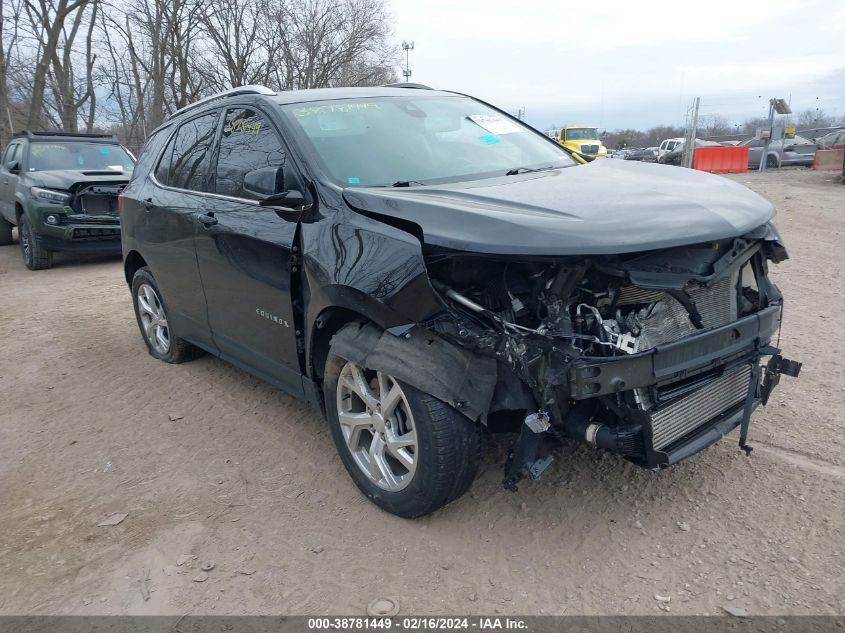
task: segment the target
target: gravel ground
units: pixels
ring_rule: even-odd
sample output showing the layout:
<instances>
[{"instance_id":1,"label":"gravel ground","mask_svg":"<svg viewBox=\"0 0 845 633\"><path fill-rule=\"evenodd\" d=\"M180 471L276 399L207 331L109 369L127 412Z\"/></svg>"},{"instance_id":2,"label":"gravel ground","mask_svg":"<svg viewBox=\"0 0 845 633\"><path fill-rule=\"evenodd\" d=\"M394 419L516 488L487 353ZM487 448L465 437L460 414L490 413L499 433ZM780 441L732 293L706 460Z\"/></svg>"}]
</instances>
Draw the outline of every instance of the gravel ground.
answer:
<instances>
[{"instance_id":1,"label":"gravel ground","mask_svg":"<svg viewBox=\"0 0 845 633\"><path fill-rule=\"evenodd\" d=\"M738 450L735 435L664 473L645 472L612 455L575 445L539 482L525 482L517 495L499 489L507 441L492 440L481 473L468 495L431 517L411 522L385 514L363 499L344 472L320 415L235 368L208 356L178 367L158 363L144 352L118 259L58 259L55 269L34 273L24 270L17 247L0 247L0 604L1 614L363 614L368 603L381 595L398 598L402 614L655 614L716 614L737 606L755 614L845 614L843 583L845 460L845 383L836 323L843 325L845 190L832 176L804 170L782 170L734 177L773 201L780 211L778 222L792 257L771 273L788 299L782 342L786 356L805 362L800 380L784 379L769 406L754 416L749 439L756 449L749 459ZM119 525L99 526L107 518L125 513ZM215 562L206 577L200 572L203 561Z\"/></svg>"}]
</instances>

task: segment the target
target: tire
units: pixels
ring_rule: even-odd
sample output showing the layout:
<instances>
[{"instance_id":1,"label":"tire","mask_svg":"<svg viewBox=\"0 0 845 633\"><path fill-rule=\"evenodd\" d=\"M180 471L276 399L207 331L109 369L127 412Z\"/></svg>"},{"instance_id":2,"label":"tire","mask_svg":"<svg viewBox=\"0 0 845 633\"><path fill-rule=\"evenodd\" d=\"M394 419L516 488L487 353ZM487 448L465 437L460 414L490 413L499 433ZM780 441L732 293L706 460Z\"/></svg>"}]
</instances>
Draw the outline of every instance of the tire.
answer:
<instances>
[{"instance_id":1,"label":"tire","mask_svg":"<svg viewBox=\"0 0 845 633\"><path fill-rule=\"evenodd\" d=\"M9 245L13 243L12 234L12 224L7 220L0 215L0 246Z\"/></svg>"},{"instance_id":2,"label":"tire","mask_svg":"<svg viewBox=\"0 0 845 633\"><path fill-rule=\"evenodd\" d=\"M483 453L483 437L480 425L470 420L442 401L384 373L361 368L330 352L326 364L323 388L330 431L345 467L356 485L371 501L387 512L406 518L417 518L431 513L461 496L468 490L478 471ZM368 426L365 400L360 397L361 389L355 377L357 370L370 395L376 397L379 405L385 400L387 414L379 422L376 415L368 417L376 423ZM371 471L364 462L364 453L371 453L374 443L383 446L381 460L377 458ZM399 389L400 398L393 411L387 411L389 398L380 396L392 393L395 388ZM413 472L397 458L404 448L404 459L413 458ZM413 447L396 446L408 441L413 433ZM350 415L360 410L361 418L353 421ZM390 469L394 481L389 481L384 468ZM395 441L393 450L389 448L391 437Z\"/></svg>"},{"instance_id":3,"label":"tire","mask_svg":"<svg viewBox=\"0 0 845 633\"><path fill-rule=\"evenodd\" d=\"M151 356L168 363L176 364L192 360L203 354L200 349L175 335L168 326L166 305L154 278L146 266L135 272L131 287L134 311L141 335Z\"/></svg>"},{"instance_id":4,"label":"tire","mask_svg":"<svg viewBox=\"0 0 845 633\"><path fill-rule=\"evenodd\" d=\"M773 155L768 155L767 158L767 168L777 168L781 165L779 165L777 157Z\"/></svg>"},{"instance_id":5,"label":"tire","mask_svg":"<svg viewBox=\"0 0 845 633\"><path fill-rule=\"evenodd\" d=\"M19 229L19 239L23 260L27 268L34 271L48 269L52 267L53 253L42 246L38 237L33 233L29 222L26 215L21 215L18 227Z\"/></svg>"}]
</instances>

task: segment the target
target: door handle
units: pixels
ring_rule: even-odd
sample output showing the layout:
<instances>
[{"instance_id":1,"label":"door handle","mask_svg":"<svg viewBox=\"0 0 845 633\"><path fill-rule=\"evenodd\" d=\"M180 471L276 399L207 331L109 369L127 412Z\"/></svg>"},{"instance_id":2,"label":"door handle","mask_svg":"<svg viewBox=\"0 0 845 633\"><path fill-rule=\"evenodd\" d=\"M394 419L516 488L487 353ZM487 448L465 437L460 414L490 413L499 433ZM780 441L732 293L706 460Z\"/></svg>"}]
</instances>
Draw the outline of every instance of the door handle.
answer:
<instances>
[{"instance_id":1,"label":"door handle","mask_svg":"<svg viewBox=\"0 0 845 633\"><path fill-rule=\"evenodd\" d=\"M143 203L144 210L148 212L152 209L153 205L153 201L152 198L147 198L142 201Z\"/></svg>"},{"instance_id":2,"label":"door handle","mask_svg":"<svg viewBox=\"0 0 845 633\"><path fill-rule=\"evenodd\" d=\"M201 214L198 216L198 220L204 227L210 227L218 224L218 219L211 214Z\"/></svg>"}]
</instances>

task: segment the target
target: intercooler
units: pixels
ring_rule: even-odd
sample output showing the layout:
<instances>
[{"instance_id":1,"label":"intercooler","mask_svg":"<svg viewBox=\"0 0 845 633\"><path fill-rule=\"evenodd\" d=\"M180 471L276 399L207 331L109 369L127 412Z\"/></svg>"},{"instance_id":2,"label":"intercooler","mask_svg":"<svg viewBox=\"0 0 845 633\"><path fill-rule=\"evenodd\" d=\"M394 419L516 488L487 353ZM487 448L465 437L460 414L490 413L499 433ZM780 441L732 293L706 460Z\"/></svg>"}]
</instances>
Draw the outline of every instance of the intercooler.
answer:
<instances>
[{"instance_id":1,"label":"intercooler","mask_svg":"<svg viewBox=\"0 0 845 633\"><path fill-rule=\"evenodd\" d=\"M716 417L742 402L746 397L749 390L751 375L751 366L746 364L706 383L697 389L666 404L651 412L652 438L654 450L661 450Z\"/></svg>"}]
</instances>

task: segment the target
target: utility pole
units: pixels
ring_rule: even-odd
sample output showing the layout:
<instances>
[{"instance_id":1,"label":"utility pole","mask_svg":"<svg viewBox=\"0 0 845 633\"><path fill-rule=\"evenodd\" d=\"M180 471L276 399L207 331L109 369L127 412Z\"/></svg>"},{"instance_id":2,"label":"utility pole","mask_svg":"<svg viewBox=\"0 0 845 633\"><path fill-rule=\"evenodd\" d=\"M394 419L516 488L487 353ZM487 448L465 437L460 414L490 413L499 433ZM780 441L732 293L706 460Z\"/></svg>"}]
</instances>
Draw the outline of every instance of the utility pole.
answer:
<instances>
[{"instance_id":1,"label":"utility pole","mask_svg":"<svg viewBox=\"0 0 845 633\"><path fill-rule=\"evenodd\" d=\"M765 140L758 170L760 172L764 172L767 166L768 154L768 150L772 137L773 133L774 117L775 113L780 114L791 114L792 112L788 103L783 98L773 98L769 100L768 130L768 136Z\"/></svg>"},{"instance_id":2,"label":"utility pole","mask_svg":"<svg viewBox=\"0 0 845 633\"><path fill-rule=\"evenodd\" d=\"M697 132L698 117L700 102L700 97L696 97L692 111L689 128L688 128L684 151L682 159L682 166L689 168L693 166L694 161L695 143Z\"/></svg>"},{"instance_id":3,"label":"utility pole","mask_svg":"<svg viewBox=\"0 0 845 633\"><path fill-rule=\"evenodd\" d=\"M401 46L406 53L406 64L405 68L402 73L404 77L406 82L409 82L412 72L410 68L409 61L409 55L410 51L414 50L414 43L412 40L411 42L403 41Z\"/></svg>"}]
</instances>

